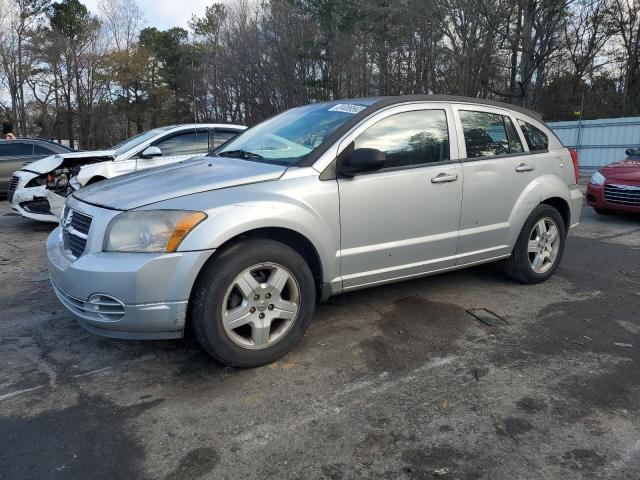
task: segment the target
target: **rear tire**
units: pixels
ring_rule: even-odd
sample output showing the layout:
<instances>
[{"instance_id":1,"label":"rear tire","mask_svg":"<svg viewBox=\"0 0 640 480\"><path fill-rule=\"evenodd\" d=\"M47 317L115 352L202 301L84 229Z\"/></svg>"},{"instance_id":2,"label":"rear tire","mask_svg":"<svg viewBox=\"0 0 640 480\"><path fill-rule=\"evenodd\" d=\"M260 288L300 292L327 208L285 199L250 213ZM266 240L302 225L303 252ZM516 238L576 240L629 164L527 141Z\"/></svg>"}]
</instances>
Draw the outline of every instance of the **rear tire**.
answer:
<instances>
[{"instance_id":1,"label":"rear tire","mask_svg":"<svg viewBox=\"0 0 640 480\"><path fill-rule=\"evenodd\" d=\"M247 239L233 244L215 257L205 266L196 283L192 300L191 319L195 338L208 353L227 365L239 367L255 367L270 363L285 355L300 341L309 325L315 309L316 297L315 283L309 266L299 253L282 243L266 239Z\"/></svg>"},{"instance_id":2,"label":"rear tire","mask_svg":"<svg viewBox=\"0 0 640 480\"><path fill-rule=\"evenodd\" d=\"M551 277L560 263L564 251L566 236L566 228L563 218L555 208L545 204L541 204L534 209L523 226L510 257L503 261L502 267L507 276L519 282L527 284L541 283Z\"/></svg>"}]
</instances>

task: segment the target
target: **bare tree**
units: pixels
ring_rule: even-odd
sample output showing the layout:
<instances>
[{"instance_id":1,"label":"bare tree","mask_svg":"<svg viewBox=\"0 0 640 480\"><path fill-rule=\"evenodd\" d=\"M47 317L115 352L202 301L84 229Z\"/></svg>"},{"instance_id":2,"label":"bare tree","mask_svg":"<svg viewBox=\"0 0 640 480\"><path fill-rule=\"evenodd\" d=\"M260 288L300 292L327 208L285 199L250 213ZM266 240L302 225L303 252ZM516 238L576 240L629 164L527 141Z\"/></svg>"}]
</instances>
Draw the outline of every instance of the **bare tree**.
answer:
<instances>
[{"instance_id":1,"label":"bare tree","mask_svg":"<svg viewBox=\"0 0 640 480\"><path fill-rule=\"evenodd\" d=\"M5 84L8 90L11 103L9 108L6 108L17 132L23 135L27 134L27 118L25 88L33 67L32 56L29 41L29 37L42 17L43 13L48 5L48 0L14 0L13 2L9 1L0 7L2 13L1 22L2 40L0 44L0 60L2 64Z\"/></svg>"},{"instance_id":2,"label":"bare tree","mask_svg":"<svg viewBox=\"0 0 640 480\"><path fill-rule=\"evenodd\" d=\"M136 48L140 32L144 27L146 22L142 11L137 4L135 0L100 0L98 4L98 9L104 26L107 30L114 45L117 51L130 53Z\"/></svg>"},{"instance_id":3,"label":"bare tree","mask_svg":"<svg viewBox=\"0 0 640 480\"><path fill-rule=\"evenodd\" d=\"M620 60L622 66L624 90L623 91L623 102L624 108L631 112L635 110L640 111L640 6L636 0L612 0L610 7L612 19L612 24L617 36L621 43L623 48L623 54Z\"/></svg>"}]
</instances>

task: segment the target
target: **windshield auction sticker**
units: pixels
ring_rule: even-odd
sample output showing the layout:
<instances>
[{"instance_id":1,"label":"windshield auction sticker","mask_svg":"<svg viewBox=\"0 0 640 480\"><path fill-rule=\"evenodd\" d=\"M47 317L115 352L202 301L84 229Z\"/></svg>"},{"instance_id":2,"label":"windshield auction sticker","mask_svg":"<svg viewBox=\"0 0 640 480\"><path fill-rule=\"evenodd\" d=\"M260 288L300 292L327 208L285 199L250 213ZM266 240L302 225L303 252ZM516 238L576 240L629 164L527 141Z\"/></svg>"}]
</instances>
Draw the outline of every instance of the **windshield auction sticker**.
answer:
<instances>
[{"instance_id":1,"label":"windshield auction sticker","mask_svg":"<svg viewBox=\"0 0 640 480\"><path fill-rule=\"evenodd\" d=\"M351 104L337 104L329 109L328 111L342 112L347 113L356 114L365 109L366 107L361 105Z\"/></svg>"}]
</instances>

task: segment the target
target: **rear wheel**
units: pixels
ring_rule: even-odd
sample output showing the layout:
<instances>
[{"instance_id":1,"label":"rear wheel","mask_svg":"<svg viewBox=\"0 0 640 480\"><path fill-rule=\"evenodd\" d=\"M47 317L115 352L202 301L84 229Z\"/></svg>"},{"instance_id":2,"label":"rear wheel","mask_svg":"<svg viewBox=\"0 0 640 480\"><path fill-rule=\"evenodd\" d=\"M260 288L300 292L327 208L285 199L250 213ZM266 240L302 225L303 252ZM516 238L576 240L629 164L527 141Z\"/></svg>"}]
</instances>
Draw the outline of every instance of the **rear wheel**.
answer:
<instances>
[{"instance_id":1,"label":"rear wheel","mask_svg":"<svg viewBox=\"0 0 640 480\"><path fill-rule=\"evenodd\" d=\"M561 260L564 250L566 235L566 229L563 218L555 208L543 204L535 208L523 226L510 257L503 262L504 272L511 278L520 282L530 284L544 282L555 272Z\"/></svg>"},{"instance_id":2,"label":"rear wheel","mask_svg":"<svg viewBox=\"0 0 640 480\"><path fill-rule=\"evenodd\" d=\"M303 336L311 320L315 306L316 289L312 274L306 262L296 251L281 243L264 239L251 239L236 243L214 258L203 270L195 287L192 308L192 320L196 339L210 354L228 365L243 367L253 367L272 362L289 352Z\"/></svg>"}]
</instances>

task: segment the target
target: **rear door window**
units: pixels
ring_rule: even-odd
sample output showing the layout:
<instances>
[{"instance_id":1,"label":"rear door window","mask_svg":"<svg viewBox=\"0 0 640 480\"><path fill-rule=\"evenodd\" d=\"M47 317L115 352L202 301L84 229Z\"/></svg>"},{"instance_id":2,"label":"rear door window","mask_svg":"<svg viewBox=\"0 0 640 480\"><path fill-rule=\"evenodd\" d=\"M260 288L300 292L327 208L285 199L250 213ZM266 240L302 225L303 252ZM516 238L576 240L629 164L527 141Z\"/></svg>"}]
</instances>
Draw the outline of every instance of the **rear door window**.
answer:
<instances>
[{"instance_id":1,"label":"rear door window","mask_svg":"<svg viewBox=\"0 0 640 480\"><path fill-rule=\"evenodd\" d=\"M467 154L467 158L477 158L498 156L523 152L523 147L512 121L508 116L486 112L461 110L459 114L463 130Z\"/></svg>"},{"instance_id":2,"label":"rear door window","mask_svg":"<svg viewBox=\"0 0 640 480\"><path fill-rule=\"evenodd\" d=\"M57 153L52 149L50 149L41 145L34 145L34 155L51 155L55 153Z\"/></svg>"},{"instance_id":3,"label":"rear door window","mask_svg":"<svg viewBox=\"0 0 640 480\"><path fill-rule=\"evenodd\" d=\"M161 151L163 156L197 155L202 154L206 154L208 150L208 132L204 131L190 131L175 135L155 143L155 144Z\"/></svg>"},{"instance_id":4,"label":"rear door window","mask_svg":"<svg viewBox=\"0 0 640 480\"><path fill-rule=\"evenodd\" d=\"M522 120L518 120L519 124L528 146L530 151L544 151L548 150L549 145L548 136L542 131L536 127Z\"/></svg>"},{"instance_id":5,"label":"rear door window","mask_svg":"<svg viewBox=\"0 0 640 480\"><path fill-rule=\"evenodd\" d=\"M354 142L354 148L375 148L385 153L387 160L384 168L393 168L415 166L446 161L450 159L449 137L446 114L445 110L438 110L434 109L405 112L392 115L374 124L357 137Z\"/></svg>"},{"instance_id":6,"label":"rear door window","mask_svg":"<svg viewBox=\"0 0 640 480\"><path fill-rule=\"evenodd\" d=\"M212 151L216 149L225 143L239 134L241 132L230 130L223 130L215 129L210 131L210 141L209 150Z\"/></svg>"}]
</instances>

